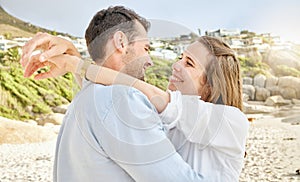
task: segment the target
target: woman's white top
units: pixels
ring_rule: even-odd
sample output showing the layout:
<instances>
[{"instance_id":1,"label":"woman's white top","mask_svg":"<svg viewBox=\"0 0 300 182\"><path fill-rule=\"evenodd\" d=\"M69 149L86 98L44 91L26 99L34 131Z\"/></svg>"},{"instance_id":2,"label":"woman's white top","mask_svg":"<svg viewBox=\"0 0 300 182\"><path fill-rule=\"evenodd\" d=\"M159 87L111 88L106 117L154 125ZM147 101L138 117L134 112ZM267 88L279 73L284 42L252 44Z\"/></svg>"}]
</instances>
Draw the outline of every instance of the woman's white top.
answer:
<instances>
[{"instance_id":1,"label":"woman's white top","mask_svg":"<svg viewBox=\"0 0 300 182\"><path fill-rule=\"evenodd\" d=\"M249 123L246 116L237 108L229 106L213 104L200 100L198 96L189 96L183 95L178 91L174 92L170 92L171 100L167 107L160 115L166 126L168 137L174 145L178 152L183 158L194 170L202 175L209 181L218 181L222 182L229 181L239 181L239 176L241 172L243 165L247 133L248 133Z\"/></svg>"}]
</instances>

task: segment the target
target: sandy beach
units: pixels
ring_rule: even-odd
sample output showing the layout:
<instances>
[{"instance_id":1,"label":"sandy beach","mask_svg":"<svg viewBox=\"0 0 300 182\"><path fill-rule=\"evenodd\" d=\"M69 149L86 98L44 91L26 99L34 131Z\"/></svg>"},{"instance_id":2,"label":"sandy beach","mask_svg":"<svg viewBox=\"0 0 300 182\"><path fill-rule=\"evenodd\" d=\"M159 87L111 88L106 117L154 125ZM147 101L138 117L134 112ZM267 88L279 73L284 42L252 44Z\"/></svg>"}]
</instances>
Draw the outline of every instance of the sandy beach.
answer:
<instances>
[{"instance_id":1,"label":"sandy beach","mask_svg":"<svg viewBox=\"0 0 300 182\"><path fill-rule=\"evenodd\" d=\"M296 175L296 170L300 168L300 125L281 122L282 118L276 118L270 115L255 115L255 120L250 125L249 135L247 145L247 156L245 159L245 166L240 177L240 182L271 181L300 181L300 175ZM52 181L52 174L55 145L55 139L51 136L48 141L33 143L14 144L4 143L0 145L0 182L20 182L39 181L48 182ZM53 130L49 130L49 132L53 132Z\"/></svg>"},{"instance_id":2,"label":"sandy beach","mask_svg":"<svg viewBox=\"0 0 300 182\"><path fill-rule=\"evenodd\" d=\"M284 118L275 118L271 116L264 116L252 122L250 126L249 135L247 145L247 155L245 159L245 165L240 178L240 182L259 181L259 182L266 181L300 181L300 175L297 175L296 170L300 168L300 125L293 125L289 123L284 123L280 121Z\"/></svg>"}]
</instances>

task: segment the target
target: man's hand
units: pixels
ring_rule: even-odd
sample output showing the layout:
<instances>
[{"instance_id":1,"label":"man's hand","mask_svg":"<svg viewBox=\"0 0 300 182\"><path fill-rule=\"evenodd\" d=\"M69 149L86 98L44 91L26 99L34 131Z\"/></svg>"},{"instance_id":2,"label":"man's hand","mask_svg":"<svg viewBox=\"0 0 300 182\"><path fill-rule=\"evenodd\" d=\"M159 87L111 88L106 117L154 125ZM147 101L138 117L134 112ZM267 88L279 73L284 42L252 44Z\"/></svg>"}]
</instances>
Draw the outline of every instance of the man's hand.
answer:
<instances>
[{"instance_id":1,"label":"man's hand","mask_svg":"<svg viewBox=\"0 0 300 182\"><path fill-rule=\"evenodd\" d=\"M51 67L52 62L44 63L43 62L45 61L56 56L60 55L65 54L73 56L81 57L80 54L72 43L65 39L58 37L45 33L37 33L34 37L23 46L22 51L21 64L24 69L25 69L24 74L25 78L31 76L34 72L36 70L47 65ZM41 50L42 52L43 53L33 56L32 57L33 52L37 50ZM56 71L52 73L56 73L55 75L59 75L57 71Z\"/></svg>"}]
</instances>

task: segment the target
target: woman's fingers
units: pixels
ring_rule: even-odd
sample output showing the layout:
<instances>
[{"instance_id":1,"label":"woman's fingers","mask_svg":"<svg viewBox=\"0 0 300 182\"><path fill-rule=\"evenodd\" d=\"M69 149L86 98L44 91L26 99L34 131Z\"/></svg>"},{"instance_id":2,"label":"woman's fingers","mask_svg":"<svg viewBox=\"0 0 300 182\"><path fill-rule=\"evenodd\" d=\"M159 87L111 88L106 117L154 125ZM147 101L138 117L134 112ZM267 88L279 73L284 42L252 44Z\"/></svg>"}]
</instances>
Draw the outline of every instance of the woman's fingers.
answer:
<instances>
[{"instance_id":1,"label":"woman's fingers","mask_svg":"<svg viewBox=\"0 0 300 182\"><path fill-rule=\"evenodd\" d=\"M20 62L23 67L26 67L29 62L33 52L38 49L41 48L46 49L44 48L49 47L49 43L51 39L52 36L48 34L44 33L37 33L34 37L25 44L22 48L22 56Z\"/></svg>"}]
</instances>

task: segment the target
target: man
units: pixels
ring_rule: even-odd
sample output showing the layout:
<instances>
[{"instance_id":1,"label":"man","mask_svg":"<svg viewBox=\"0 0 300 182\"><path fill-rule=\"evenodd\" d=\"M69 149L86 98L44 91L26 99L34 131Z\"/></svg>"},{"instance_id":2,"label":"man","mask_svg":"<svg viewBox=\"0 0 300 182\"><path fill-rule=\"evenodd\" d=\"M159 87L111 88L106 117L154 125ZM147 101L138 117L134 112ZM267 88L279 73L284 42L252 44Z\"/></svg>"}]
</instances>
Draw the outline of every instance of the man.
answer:
<instances>
[{"instance_id":1,"label":"man","mask_svg":"<svg viewBox=\"0 0 300 182\"><path fill-rule=\"evenodd\" d=\"M145 95L133 88L119 85L106 86L84 81L82 89L73 100L67 112L57 140L54 170L54 181L174 181L200 181L201 177L190 168L176 152L173 146L166 136L157 112ZM147 38L148 22L132 11L119 6L99 11L91 21L86 31L86 39L89 52L92 58L96 63L128 74L137 78L143 79L145 69L152 64L151 60L148 54L149 48L149 42ZM61 39L45 34L39 34L23 48L22 64L25 68L25 76L29 76L42 64L30 61L29 57L34 50L41 47L48 50L38 57L42 60L64 53L69 55L80 56L73 45ZM83 75L87 66L83 65L81 71ZM55 71L56 75L63 74Z\"/></svg>"}]
</instances>

